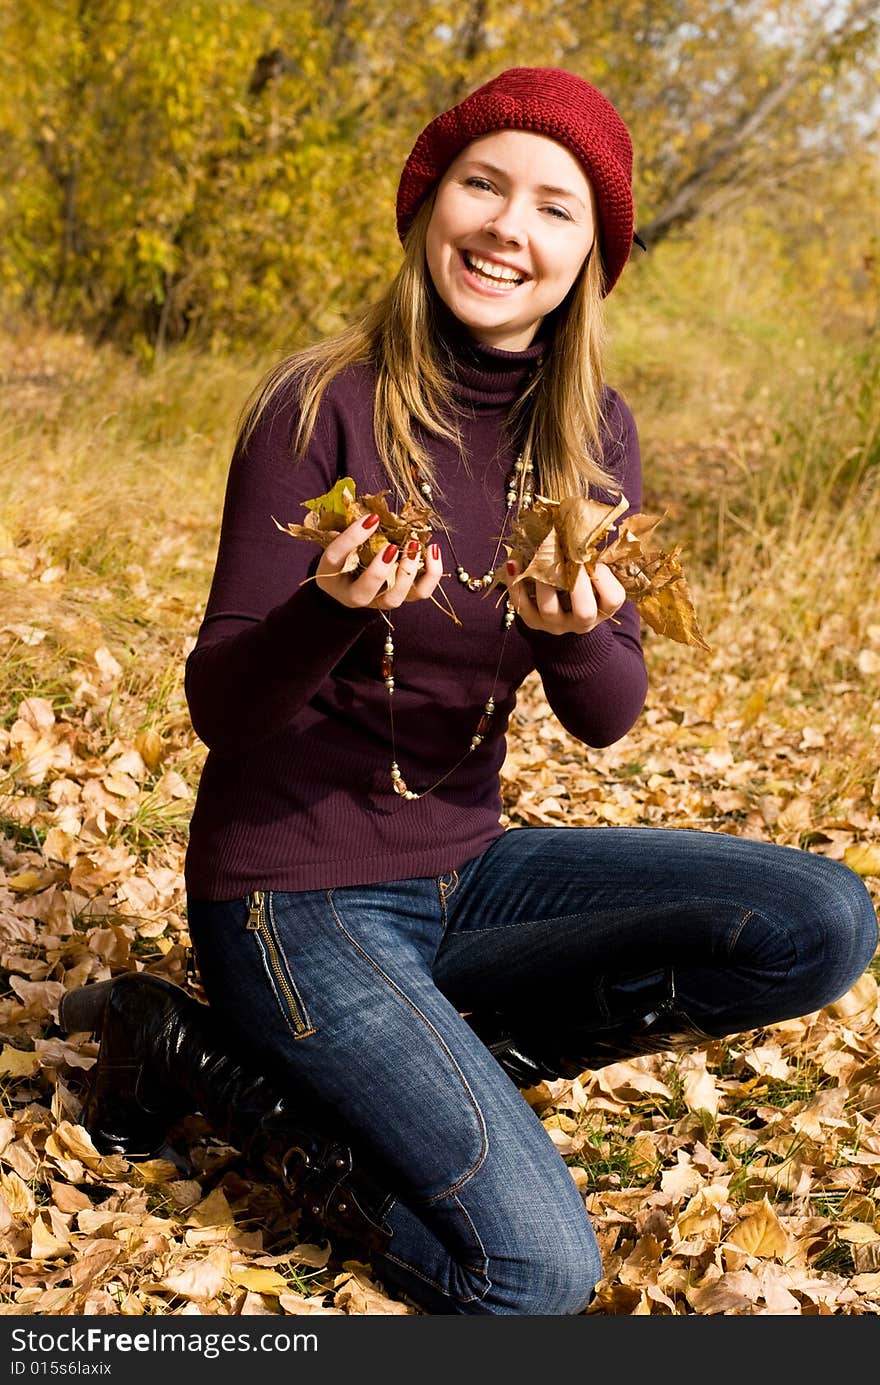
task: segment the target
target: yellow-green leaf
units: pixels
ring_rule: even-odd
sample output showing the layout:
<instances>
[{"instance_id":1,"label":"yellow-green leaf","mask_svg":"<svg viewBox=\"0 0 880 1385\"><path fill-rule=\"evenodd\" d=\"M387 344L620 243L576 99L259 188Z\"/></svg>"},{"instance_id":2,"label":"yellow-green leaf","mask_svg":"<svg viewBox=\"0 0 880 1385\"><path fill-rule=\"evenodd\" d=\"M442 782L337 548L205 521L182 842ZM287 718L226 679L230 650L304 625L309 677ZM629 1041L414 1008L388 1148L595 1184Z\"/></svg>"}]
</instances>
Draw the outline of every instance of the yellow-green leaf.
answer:
<instances>
[{"instance_id":1,"label":"yellow-green leaf","mask_svg":"<svg viewBox=\"0 0 880 1385\"><path fill-rule=\"evenodd\" d=\"M303 502L304 507L317 513L327 511L345 520L355 499L356 489L355 481L349 477L343 477L326 493Z\"/></svg>"}]
</instances>

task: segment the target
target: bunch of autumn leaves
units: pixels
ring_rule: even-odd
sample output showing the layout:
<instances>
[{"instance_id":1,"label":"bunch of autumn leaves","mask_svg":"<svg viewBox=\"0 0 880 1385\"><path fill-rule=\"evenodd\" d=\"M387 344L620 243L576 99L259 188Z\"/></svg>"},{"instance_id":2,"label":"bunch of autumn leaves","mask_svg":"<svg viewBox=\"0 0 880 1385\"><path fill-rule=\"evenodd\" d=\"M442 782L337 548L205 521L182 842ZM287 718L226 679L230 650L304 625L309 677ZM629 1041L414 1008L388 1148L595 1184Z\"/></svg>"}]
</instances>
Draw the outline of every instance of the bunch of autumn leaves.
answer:
<instances>
[{"instance_id":1,"label":"bunch of autumn leaves","mask_svg":"<svg viewBox=\"0 0 880 1385\"><path fill-rule=\"evenodd\" d=\"M615 506L575 496L556 501L537 495L529 509L521 513L513 526L506 546L508 559L515 559L520 570L513 583L524 583L533 594L535 581L544 582L562 592L571 592L583 566L590 572L599 561L610 568L653 631L685 644L710 649L701 631L680 560L680 546L665 550L657 544L653 534L663 517L638 512L629 515L625 496ZM275 524L287 534L315 541L325 548L341 530L371 514L379 514L379 522L362 545L349 556L342 571L352 571L367 564L390 543L401 549L414 539L424 548L435 528L432 511L408 501L397 514L387 506L386 492L358 497L353 479L343 477L328 493L302 503L309 512L304 523ZM496 570L493 585L508 585L503 564ZM618 523L617 534L610 538L611 528ZM393 584L393 566L388 579Z\"/></svg>"}]
</instances>

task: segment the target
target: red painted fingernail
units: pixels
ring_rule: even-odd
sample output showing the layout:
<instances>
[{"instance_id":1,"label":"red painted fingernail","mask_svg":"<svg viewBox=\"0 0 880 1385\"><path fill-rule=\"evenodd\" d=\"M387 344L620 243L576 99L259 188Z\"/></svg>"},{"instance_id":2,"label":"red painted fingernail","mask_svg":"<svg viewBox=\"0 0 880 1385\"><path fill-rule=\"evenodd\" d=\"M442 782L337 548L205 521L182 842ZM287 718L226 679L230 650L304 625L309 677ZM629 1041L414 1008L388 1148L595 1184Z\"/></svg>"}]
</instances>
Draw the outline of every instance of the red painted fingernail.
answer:
<instances>
[{"instance_id":1,"label":"red painted fingernail","mask_svg":"<svg viewBox=\"0 0 880 1385\"><path fill-rule=\"evenodd\" d=\"M362 521L363 528L372 528L379 522L379 514L371 514Z\"/></svg>"},{"instance_id":2,"label":"red painted fingernail","mask_svg":"<svg viewBox=\"0 0 880 1385\"><path fill-rule=\"evenodd\" d=\"M432 543L431 548L431 556L435 561L439 559L440 554L439 545L436 543Z\"/></svg>"},{"instance_id":3,"label":"red painted fingernail","mask_svg":"<svg viewBox=\"0 0 880 1385\"><path fill-rule=\"evenodd\" d=\"M382 554L382 560L386 563L392 562L398 553L398 547L395 545L389 545Z\"/></svg>"},{"instance_id":4,"label":"red painted fingernail","mask_svg":"<svg viewBox=\"0 0 880 1385\"><path fill-rule=\"evenodd\" d=\"M420 546L418 541L412 539L407 546L407 557L412 558L418 554Z\"/></svg>"},{"instance_id":5,"label":"red painted fingernail","mask_svg":"<svg viewBox=\"0 0 880 1385\"><path fill-rule=\"evenodd\" d=\"M506 564L506 569L508 574L512 576L516 574L516 563L512 561L508 561Z\"/></svg>"}]
</instances>

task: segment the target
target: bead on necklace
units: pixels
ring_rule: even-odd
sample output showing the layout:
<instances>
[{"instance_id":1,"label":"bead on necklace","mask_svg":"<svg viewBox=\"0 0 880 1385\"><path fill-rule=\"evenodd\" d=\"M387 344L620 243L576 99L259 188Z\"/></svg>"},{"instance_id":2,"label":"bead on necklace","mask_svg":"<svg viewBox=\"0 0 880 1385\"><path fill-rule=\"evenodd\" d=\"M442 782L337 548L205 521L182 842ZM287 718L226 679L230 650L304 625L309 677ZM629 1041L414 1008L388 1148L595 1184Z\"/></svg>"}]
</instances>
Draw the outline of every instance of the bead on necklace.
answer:
<instances>
[{"instance_id":1,"label":"bead on necklace","mask_svg":"<svg viewBox=\"0 0 880 1385\"><path fill-rule=\"evenodd\" d=\"M496 708L495 694L509 631L515 619L515 609L507 596L502 621L502 639L491 688L467 748L455 763L429 787L419 792L409 789L397 761L393 700L395 686L393 624L387 613L382 611L387 627L381 663L382 677L389 696L389 712L392 758L390 773L393 790L402 800L411 801L426 797L455 772L468 756L476 750L489 733ZM532 505L534 467L531 461L525 462L520 453L507 480L505 516L490 568L481 576L473 578L458 561L449 531L440 515L435 515L446 537L452 557L456 564L455 578L466 589L473 592L487 591L493 584L497 562L514 507L520 512ZM429 482L414 472L419 491L433 509L432 489Z\"/></svg>"},{"instance_id":2,"label":"bead on necklace","mask_svg":"<svg viewBox=\"0 0 880 1385\"><path fill-rule=\"evenodd\" d=\"M456 564L455 575L460 585L473 592L488 590L493 584L499 554L513 509L518 505L519 510L529 509L532 503L534 466L531 460L525 462L522 453L517 456L514 466L507 479L505 516L490 567L482 576L472 576L457 559L450 534L441 516L436 515L446 537L453 558ZM430 483L416 474L418 489L429 505L433 506L433 495Z\"/></svg>"}]
</instances>

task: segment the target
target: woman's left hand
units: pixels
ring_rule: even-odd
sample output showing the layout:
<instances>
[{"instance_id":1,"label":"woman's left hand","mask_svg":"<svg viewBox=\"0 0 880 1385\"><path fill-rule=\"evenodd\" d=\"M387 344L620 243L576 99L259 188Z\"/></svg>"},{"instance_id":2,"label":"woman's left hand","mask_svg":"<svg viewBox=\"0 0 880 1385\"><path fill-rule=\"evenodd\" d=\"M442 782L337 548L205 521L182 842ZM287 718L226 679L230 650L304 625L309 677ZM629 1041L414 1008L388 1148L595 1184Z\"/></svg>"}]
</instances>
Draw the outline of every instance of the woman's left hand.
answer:
<instances>
[{"instance_id":1,"label":"woman's left hand","mask_svg":"<svg viewBox=\"0 0 880 1385\"><path fill-rule=\"evenodd\" d=\"M613 617L624 602L626 594L621 584L607 565L598 562L591 577L586 568L582 568L570 593L570 609L565 609L560 600L561 592L548 584L536 580L534 600L525 591L525 583L514 581L520 569L514 560L506 563L507 582L509 598L518 615L529 628L555 634L586 634L604 621Z\"/></svg>"}]
</instances>

